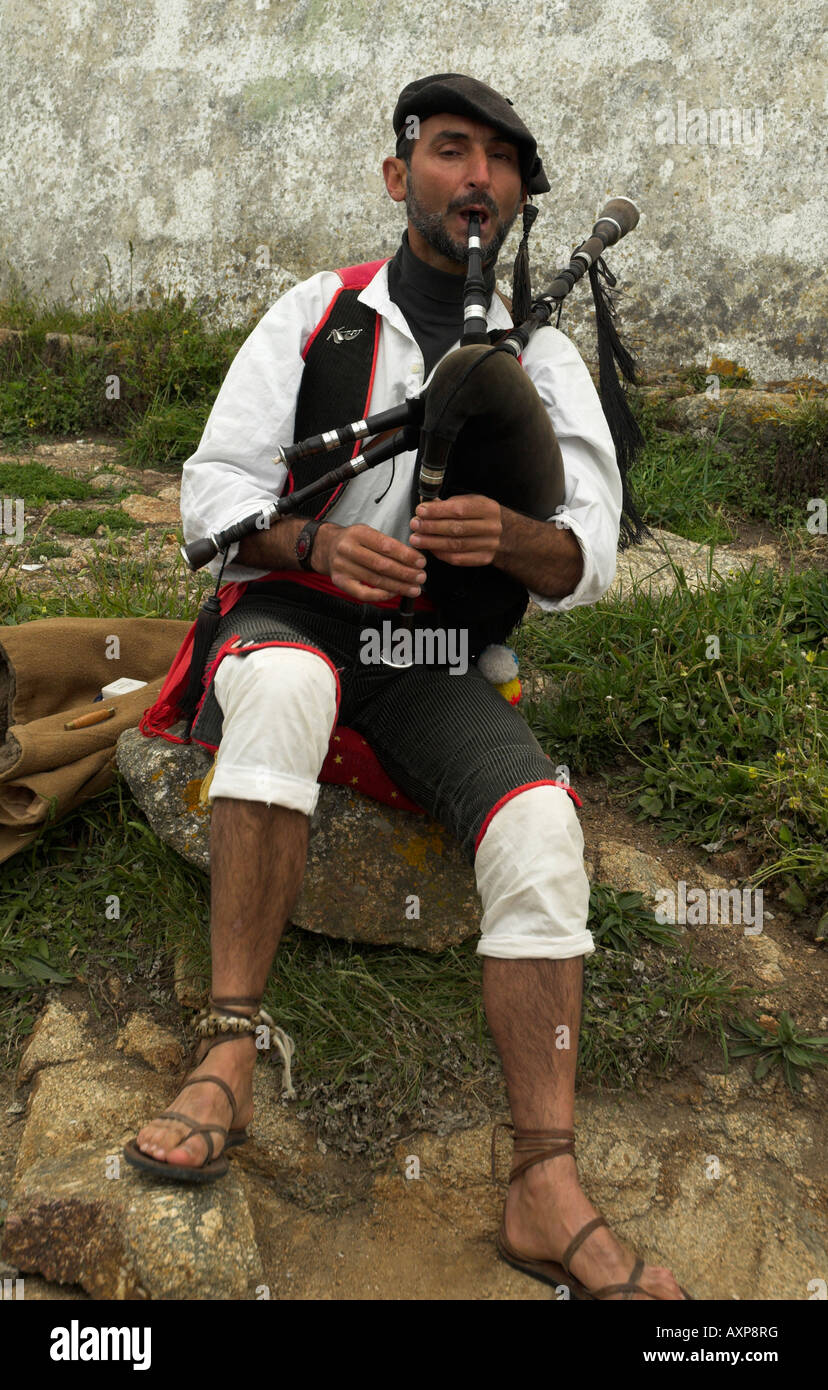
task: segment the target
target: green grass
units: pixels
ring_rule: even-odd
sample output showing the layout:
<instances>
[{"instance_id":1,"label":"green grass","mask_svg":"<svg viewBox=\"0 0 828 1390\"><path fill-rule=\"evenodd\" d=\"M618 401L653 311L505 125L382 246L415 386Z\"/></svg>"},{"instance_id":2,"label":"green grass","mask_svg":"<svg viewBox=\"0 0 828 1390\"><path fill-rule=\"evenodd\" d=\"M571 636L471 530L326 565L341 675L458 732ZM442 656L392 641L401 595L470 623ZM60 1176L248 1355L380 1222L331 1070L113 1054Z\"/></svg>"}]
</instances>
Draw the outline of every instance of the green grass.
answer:
<instances>
[{"instance_id":1,"label":"green grass","mask_svg":"<svg viewBox=\"0 0 828 1390\"><path fill-rule=\"evenodd\" d=\"M213 590L216 582L203 572L193 574L177 555L170 565L168 552L160 540L154 540L144 531L129 555L125 553L125 541L117 535L95 539L85 566L89 584L88 590L79 584L74 576L54 571L52 592L40 594L33 600L12 569L15 547L8 548L5 566L0 548L0 623L19 624L35 618L67 616L88 617L123 616L173 618L190 621L194 620L205 592ZM35 539L30 542L28 553L35 560L44 543Z\"/></svg>"},{"instance_id":2,"label":"green grass","mask_svg":"<svg viewBox=\"0 0 828 1390\"><path fill-rule=\"evenodd\" d=\"M57 542L47 541L32 541L27 548L27 555L34 561L65 558L71 554L70 548Z\"/></svg>"},{"instance_id":3,"label":"green grass","mask_svg":"<svg viewBox=\"0 0 828 1390\"><path fill-rule=\"evenodd\" d=\"M35 462L24 464L0 463L0 496L14 496L24 498L26 510L44 507L47 503L67 499L84 500L93 495L93 488L84 480L68 477L56 472L46 464Z\"/></svg>"},{"instance_id":4,"label":"green grass","mask_svg":"<svg viewBox=\"0 0 828 1390\"><path fill-rule=\"evenodd\" d=\"M183 295L155 288L147 305L120 308L111 295L97 295L95 304L87 310L54 303L50 305L21 291L0 304L0 324L24 330L23 343L0 356L0 438L9 448L43 436L101 429L125 440L120 462L137 466L178 467L196 448L217 392L239 347L255 326L256 317L237 327L214 331L206 327L199 302L188 304ZM73 352L60 361L51 360L44 337L50 331L81 334L94 338L97 346L90 354ZM117 393L113 392L112 379L117 378Z\"/></svg>"},{"instance_id":5,"label":"green grass","mask_svg":"<svg viewBox=\"0 0 828 1390\"><path fill-rule=\"evenodd\" d=\"M660 427L661 408L640 402L632 403L647 442L630 478L647 523L701 543L723 544L733 541L739 520L768 524L778 531L804 529L808 520L807 503L812 496L824 494L826 482L826 451L828 447L828 408L823 400L803 400L795 410L779 413L788 423L778 443L726 443L719 437L699 438Z\"/></svg>"},{"instance_id":6,"label":"green grass","mask_svg":"<svg viewBox=\"0 0 828 1390\"><path fill-rule=\"evenodd\" d=\"M699 844L722 841L725 847L742 841L764 859L764 878L790 875L794 861L802 900L789 905L817 904L828 879L828 793L825 775L828 710L828 587L818 568L784 574L754 569L734 573L725 584L689 590L682 569L674 592L657 598L642 592L624 603L608 602L525 623L516 643L523 658L561 683L555 702L527 705L526 716L545 750L559 763L567 763L574 781L578 770L609 773L626 757L633 766L624 781L637 816L653 820L666 835Z\"/></svg>"},{"instance_id":7,"label":"green grass","mask_svg":"<svg viewBox=\"0 0 828 1390\"><path fill-rule=\"evenodd\" d=\"M100 525L116 532L136 531L142 524L118 508L96 509L80 509L66 508L52 514L49 518L49 525L56 531L81 537L91 537Z\"/></svg>"}]
</instances>

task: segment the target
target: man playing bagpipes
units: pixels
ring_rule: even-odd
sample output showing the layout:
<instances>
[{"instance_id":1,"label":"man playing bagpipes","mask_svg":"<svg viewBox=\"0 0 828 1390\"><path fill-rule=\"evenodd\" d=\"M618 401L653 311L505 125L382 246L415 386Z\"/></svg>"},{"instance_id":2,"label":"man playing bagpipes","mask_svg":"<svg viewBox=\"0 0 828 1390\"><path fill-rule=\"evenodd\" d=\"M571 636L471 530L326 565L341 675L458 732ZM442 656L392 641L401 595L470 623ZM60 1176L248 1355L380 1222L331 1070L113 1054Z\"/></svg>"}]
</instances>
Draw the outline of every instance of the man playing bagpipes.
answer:
<instances>
[{"instance_id":1,"label":"man playing bagpipes","mask_svg":"<svg viewBox=\"0 0 828 1390\"><path fill-rule=\"evenodd\" d=\"M358 730L401 791L451 830L472 862L483 908L480 943L485 1012L504 1067L516 1147L497 1251L515 1267L582 1297L682 1298L671 1272L646 1265L620 1245L579 1186L574 1155L574 1092L584 957L595 949L587 923L589 888L573 790L560 780L522 717L474 664L485 644L502 639L532 597L550 614L598 600L611 585L627 493L608 425L586 367L570 340L550 326L528 341L505 396L531 392L534 435L497 440L505 408L481 416L466 455L474 467L495 438L493 469L507 489L526 467L538 482L531 501L511 507L455 476L453 492L416 507L416 434L376 469L329 488L274 526L262 526L224 549L211 568L218 577L249 582L242 596L214 622L196 657L184 736L218 749L211 785L212 1008L199 1020L200 1057L169 1111L147 1124L125 1151L130 1161L163 1177L203 1182L228 1170L225 1150L243 1140L252 1115L252 1079L261 1001L278 943L301 885L320 771L336 723ZM506 99L474 79L445 73L406 86L394 112L397 153L382 164L388 194L407 208L408 228L393 260L315 275L285 294L263 317L231 363L198 449L184 466L181 498L185 537L209 536L321 477L319 463L308 458L273 464L289 441L414 399L454 367L464 316L464 285L477 213L483 275L471 317L480 320L478 357L524 319L529 307L527 236L535 210L528 198L549 188L534 138ZM406 666L360 660L362 631L407 610L415 627L469 617L472 663L462 675L434 661ZM496 254L521 211L525 230L516 264L513 318L494 289ZM446 410L464 385L453 380L443 394ZM143 732L163 732L150 710ZM562 1025L569 1030L569 1048L555 1046Z\"/></svg>"}]
</instances>

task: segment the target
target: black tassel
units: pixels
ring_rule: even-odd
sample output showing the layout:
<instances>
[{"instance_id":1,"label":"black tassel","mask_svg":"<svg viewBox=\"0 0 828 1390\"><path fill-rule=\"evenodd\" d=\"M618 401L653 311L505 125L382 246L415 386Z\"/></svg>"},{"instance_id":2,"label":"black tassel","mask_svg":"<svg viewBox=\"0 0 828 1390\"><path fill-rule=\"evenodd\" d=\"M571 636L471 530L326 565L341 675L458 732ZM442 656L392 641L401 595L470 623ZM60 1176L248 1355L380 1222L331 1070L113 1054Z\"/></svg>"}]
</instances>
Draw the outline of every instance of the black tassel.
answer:
<instances>
[{"instance_id":1,"label":"black tassel","mask_svg":"<svg viewBox=\"0 0 828 1390\"><path fill-rule=\"evenodd\" d=\"M226 560L225 550L214 593L208 596L200 608L197 618L187 687L179 707L179 713L187 721L183 737L189 739L197 707L203 693L203 680L206 663L221 616L221 608L218 592Z\"/></svg>"},{"instance_id":2,"label":"black tassel","mask_svg":"<svg viewBox=\"0 0 828 1390\"><path fill-rule=\"evenodd\" d=\"M595 305L599 366L599 391L602 406L616 450L617 461L622 483L622 511L618 549L623 550L632 544L638 544L651 534L639 512L628 481L628 473L644 445L644 437L630 409L625 392L617 376L616 363L625 379L634 385L638 383L635 358L620 340L614 321L616 310L609 292L601 283L601 278L612 288L617 281L600 257L588 270Z\"/></svg>"},{"instance_id":3,"label":"black tassel","mask_svg":"<svg viewBox=\"0 0 828 1390\"><path fill-rule=\"evenodd\" d=\"M517 326L521 325L529 316L531 305L531 289L528 247L528 236L539 210L527 200L523 210L523 233L515 260L513 271L512 302L512 321Z\"/></svg>"}]
</instances>

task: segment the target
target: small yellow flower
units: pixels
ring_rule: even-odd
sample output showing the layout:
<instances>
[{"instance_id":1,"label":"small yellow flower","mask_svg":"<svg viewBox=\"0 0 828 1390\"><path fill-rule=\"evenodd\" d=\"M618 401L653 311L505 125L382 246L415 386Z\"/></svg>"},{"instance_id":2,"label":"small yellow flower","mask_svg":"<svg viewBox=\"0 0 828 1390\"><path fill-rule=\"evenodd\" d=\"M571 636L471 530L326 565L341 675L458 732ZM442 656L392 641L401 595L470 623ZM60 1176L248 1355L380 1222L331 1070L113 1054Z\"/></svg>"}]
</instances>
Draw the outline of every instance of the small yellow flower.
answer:
<instances>
[{"instance_id":1,"label":"small yellow flower","mask_svg":"<svg viewBox=\"0 0 828 1390\"><path fill-rule=\"evenodd\" d=\"M668 749L670 748L670 744L669 740L664 740L662 744L664 748Z\"/></svg>"},{"instance_id":2,"label":"small yellow flower","mask_svg":"<svg viewBox=\"0 0 828 1390\"><path fill-rule=\"evenodd\" d=\"M748 775L750 779L755 779L759 776L758 771L755 767L751 766L748 769Z\"/></svg>"},{"instance_id":3,"label":"small yellow flower","mask_svg":"<svg viewBox=\"0 0 828 1390\"><path fill-rule=\"evenodd\" d=\"M793 809L797 809L801 806L801 802L799 797L794 796L789 798L787 803L789 807Z\"/></svg>"},{"instance_id":4,"label":"small yellow flower","mask_svg":"<svg viewBox=\"0 0 828 1390\"><path fill-rule=\"evenodd\" d=\"M816 652L812 650L806 653L806 660L809 664L813 664L816 658Z\"/></svg>"},{"instance_id":5,"label":"small yellow flower","mask_svg":"<svg viewBox=\"0 0 828 1390\"><path fill-rule=\"evenodd\" d=\"M777 751L775 754L775 759L780 763L784 762L786 757L785 753L781 751Z\"/></svg>"}]
</instances>

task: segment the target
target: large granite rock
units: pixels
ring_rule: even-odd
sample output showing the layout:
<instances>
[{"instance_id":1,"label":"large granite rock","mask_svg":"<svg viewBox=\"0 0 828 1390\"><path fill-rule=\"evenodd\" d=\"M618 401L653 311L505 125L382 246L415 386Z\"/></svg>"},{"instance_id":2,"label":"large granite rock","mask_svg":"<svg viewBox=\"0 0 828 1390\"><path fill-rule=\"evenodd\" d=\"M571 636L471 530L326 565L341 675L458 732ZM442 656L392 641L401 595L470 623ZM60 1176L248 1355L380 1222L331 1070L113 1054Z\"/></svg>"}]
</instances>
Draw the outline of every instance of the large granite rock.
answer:
<instances>
[{"instance_id":1,"label":"large granite rock","mask_svg":"<svg viewBox=\"0 0 828 1390\"><path fill-rule=\"evenodd\" d=\"M232 1171L219 1184L191 1185L169 1183L163 1186L122 1163L111 1143L82 1148L58 1158L47 1156L32 1164L17 1185L6 1223L2 1252L21 1272L38 1271L50 1282L78 1284L98 1299L245 1299L261 1280L261 1266L255 1240L252 1219L240 1181Z\"/></svg>"},{"instance_id":2,"label":"large granite rock","mask_svg":"<svg viewBox=\"0 0 828 1390\"><path fill-rule=\"evenodd\" d=\"M771 443L779 439L790 426L791 413L798 404L798 397L793 393L770 392L748 388L723 388L716 397L703 392L672 400L667 408L671 424L699 437L719 435L724 440L739 444L753 438L762 443Z\"/></svg>"},{"instance_id":3,"label":"large granite rock","mask_svg":"<svg viewBox=\"0 0 828 1390\"><path fill-rule=\"evenodd\" d=\"M33 1079L25 1128L17 1154L12 1195L2 1233L1 1257L25 1275L35 1271L54 1283L78 1285L93 1297L105 1299L246 1299L261 1281L260 1259L243 1180L233 1166L220 1182L202 1186L160 1182L130 1167L121 1156L122 1143L170 1104L171 1079L157 1073L167 1065L167 1055L157 1045L176 1041L148 1017L133 1014L124 1033L133 1054L148 1050L137 1045L151 1036L150 1066L114 1053L110 1042L97 1046L85 1012L72 1013L55 999L48 1004L20 1064L18 1081Z\"/></svg>"},{"instance_id":4,"label":"large granite rock","mask_svg":"<svg viewBox=\"0 0 828 1390\"><path fill-rule=\"evenodd\" d=\"M429 817L386 806L343 787L322 783L318 805L311 822L307 866L302 888L290 918L298 927L335 937L377 944L401 944L437 953L479 932L480 906L473 869L448 831ZM174 744L163 738L147 738L134 728L119 736L116 763L157 836L191 863L209 873L210 803L199 802L200 785L212 765L211 755L198 745Z\"/></svg>"},{"instance_id":5,"label":"large granite rock","mask_svg":"<svg viewBox=\"0 0 828 1390\"><path fill-rule=\"evenodd\" d=\"M608 599L627 599L638 593L647 592L652 596L671 593L676 588L676 577L673 566L683 571L688 589L694 591L726 581L730 573L750 569L754 562L759 569L773 567L777 561L776 547L772 542L744 545L717 545L712 550L712 570L708 582L708 567L711 562L711 548L708 543L692 541L660 528L651 527L651 534L640 543L619 553L615 578L607 594Z\"/></svg>"}]
</instances>

